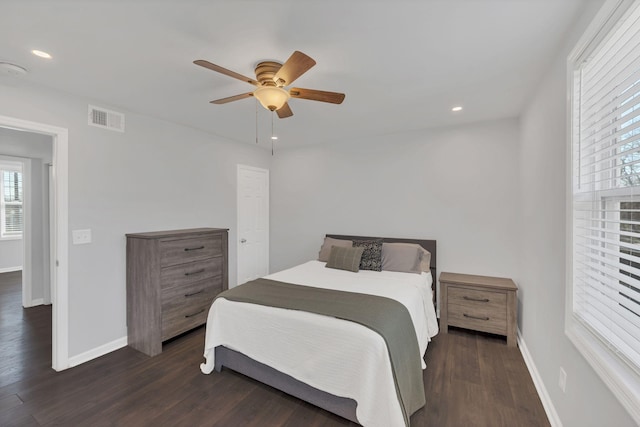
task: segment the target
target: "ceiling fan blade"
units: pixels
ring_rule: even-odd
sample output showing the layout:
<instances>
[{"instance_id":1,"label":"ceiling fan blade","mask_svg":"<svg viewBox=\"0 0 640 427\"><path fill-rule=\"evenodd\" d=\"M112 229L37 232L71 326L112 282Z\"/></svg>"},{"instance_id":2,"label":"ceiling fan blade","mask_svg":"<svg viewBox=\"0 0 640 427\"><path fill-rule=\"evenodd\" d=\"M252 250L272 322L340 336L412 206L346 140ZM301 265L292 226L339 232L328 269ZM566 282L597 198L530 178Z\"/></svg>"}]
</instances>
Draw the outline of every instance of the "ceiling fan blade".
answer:
<instances>
[{"instance_id":1,"label":"ceiling fan blade","mask_svg":"<svg viewBox=\"0 0 640 427\"><path fill-rule=\"evenodd\" d=\"M316 61L302 52L295 51L277 72L273 79L278 86L287 86L315 65Z\"/></svg>"},{"instance_id":2,"label":"ceiling fan blade","mask_svg":"<svg viewBox=\"0 0 640 427\"><path fill-rule=\"evenodd\" d=\"M341 93L309 89L299 88L291 88L289 91L290 97L325 102L337 104L341 104L345 98L345 94Z\"/></svg>"},{"instance_id":3,"label":"ceiling fan blade","mask_svg":"<svg viewBox=\"0 0 640 427\"><path fill-rule=\"evenodd\" d=\"M246 93L233 96L215 100L211 101L210 102L210 103L217 104L224 104L235 101L251 97L253 96L253 92L248 92L250 93Z\"/></svg>"},{"instance_id":4,"label":"ceiling fan blade","mask_svg":"<svg viewBox=\"0 0 640 427\"><path fill-rule=\"evenodd\" d=\"M276 110L277 113L279 118L281 119L285 118L290 117L294 114L293 113L288 103L285 103L280 109Z\"/></svg>"},{"instance_id":5,"label":"ceiling fan blade","mask_svg":"<svg viewBox=\"0 0 640 427\"><path fill-rule=\"evenodd\" d=\"M259 83L255 80L240 74L217 65L209 62L205 60L197 60L193 63L203 67L223 74L251 84L255 86L259 86Z\"/></svg>"}]
</instances>

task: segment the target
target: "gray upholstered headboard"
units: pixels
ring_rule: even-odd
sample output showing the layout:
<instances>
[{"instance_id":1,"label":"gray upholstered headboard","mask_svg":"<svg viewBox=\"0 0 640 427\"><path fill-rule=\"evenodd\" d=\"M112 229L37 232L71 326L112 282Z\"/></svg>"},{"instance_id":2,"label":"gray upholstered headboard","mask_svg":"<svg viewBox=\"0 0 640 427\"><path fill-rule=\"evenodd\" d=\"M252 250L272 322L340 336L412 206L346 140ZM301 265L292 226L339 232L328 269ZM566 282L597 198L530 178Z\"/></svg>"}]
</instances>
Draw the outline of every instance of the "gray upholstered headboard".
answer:
<instances>
[{"instance_id":1,"label":"gray upholstered headboard","mask_svg":"<svg viewBox=\"0 0 640 427\"><path fill-rule=\"evenodd\" d=\"M434 298L434 302L437 301L436 291L437 287L436 285L437 281L436 266L437 265L436 240L415 239L401 238L387 238L381 237L359 236L342 235L332 234L328 234L325 236L337 239L350 240L361 240L380 239L384 242L391 243L409 243L418 244L431 253L430 269L432 274L433 284L432 286Z\"/></svg>"}]
</instances>

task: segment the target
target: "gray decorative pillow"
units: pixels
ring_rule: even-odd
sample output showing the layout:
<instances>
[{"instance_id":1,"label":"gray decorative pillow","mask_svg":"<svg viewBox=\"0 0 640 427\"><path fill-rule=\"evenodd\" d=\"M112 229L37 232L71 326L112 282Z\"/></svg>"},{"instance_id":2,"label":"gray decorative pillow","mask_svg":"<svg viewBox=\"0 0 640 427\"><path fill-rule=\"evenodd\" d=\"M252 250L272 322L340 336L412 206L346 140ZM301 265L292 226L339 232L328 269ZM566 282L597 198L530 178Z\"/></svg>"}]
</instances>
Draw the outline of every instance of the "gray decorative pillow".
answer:
<instances>
[{"instance_id":1,"label":"gray decorative pillow","mask_svg":"<svg viewBox=\"0 0 640 427\"><path fill-rule=\"evenodd\" d=\"M361 260L365 248L355 247L350 247L332 246L326 266L328 268L340 269L354 272L358 272Z\"/></svg>"},{"instance_id":2,"label":"gray decorative pillow","mask_svg":"<svg viewBox=\"0 0 640 427\"><path fill-rule=\"evenodd\" d=\"M382 270L387 271L403 272L410 273L421 274L422 249L418 244L400 243L383 243L382 248Z\"/></svg>"},{"instance_id":3,"label":"gray decorative pillow","mask_svg":"<svg viewBox=\"0 0 640 427\"><path fill-rule=\"evenodd\" d=\"M325 237L323 244L321 247L318 258L318 261L327 262L329 258L330 251L333 246L348 247L352 247L352 240L346 240L336 239L329 237Z\"/></svg>"},{"instance_id":4,"label":"gray decorative pillow","mask_svg":"<svg viewBox=\"0 0 640 427\"><path fill-rule=\"evenodd\" d=\"M382 271L382 240L376 240L353 240L353 247L358 247L365 248L360 262L360 269L365 270Z\"/></svg>"}]
</instances>

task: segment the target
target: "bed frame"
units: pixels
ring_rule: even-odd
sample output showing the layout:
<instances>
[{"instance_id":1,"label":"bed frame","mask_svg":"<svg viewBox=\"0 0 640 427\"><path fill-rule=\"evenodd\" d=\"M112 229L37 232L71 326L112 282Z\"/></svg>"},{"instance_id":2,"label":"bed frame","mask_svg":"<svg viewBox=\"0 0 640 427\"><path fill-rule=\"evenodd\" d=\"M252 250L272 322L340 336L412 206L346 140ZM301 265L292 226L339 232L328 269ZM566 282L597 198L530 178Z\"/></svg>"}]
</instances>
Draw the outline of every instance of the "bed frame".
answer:
<instances>
[{"instance_id":1,"label":"bed frame","mask_svg":"<svg viewBox=\"0 0 640 427\"><path fill-rule=\"evenodd\" d=\"M292 377L266 365L256 361L241 353L219 345L215 350L215 370L220 373L223 367L226 367L314 405L359 424L356 414L357 403L352 399L336 396L308 385ZM432 286L435 302L436 276L436 241L400 238L385 238L328 234L327 237L348 240L361 240L380 239L384 242L391 243L411 243L418 244L431 253L431 262L430 267L433 279Z\"/></svg>"}]
</instances>

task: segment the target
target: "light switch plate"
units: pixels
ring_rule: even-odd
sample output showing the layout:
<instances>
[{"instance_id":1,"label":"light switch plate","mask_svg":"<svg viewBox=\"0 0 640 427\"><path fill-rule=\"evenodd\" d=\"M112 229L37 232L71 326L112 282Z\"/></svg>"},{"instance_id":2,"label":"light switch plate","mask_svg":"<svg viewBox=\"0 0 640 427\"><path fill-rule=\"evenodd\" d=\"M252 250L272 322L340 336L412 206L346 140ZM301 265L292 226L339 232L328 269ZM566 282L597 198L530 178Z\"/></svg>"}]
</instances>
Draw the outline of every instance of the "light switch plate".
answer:
<instances>
[{"instance_id":1,"label":"light switch plate","mask_svg":"<svg viewBox=\"0 0 640 427\"><path fill-rule=\"evenodd\" d=\"M92 239L91 229L84 229L80 230L73 230L72 233L72 241L74 245L91 243Z\"/></svg>"},{"instance_id":2,"label":"light switch plate","mask_svg":"<svg viewBox=\"0 0 640 427\"><path fill-rule=\"evenodd\" d=\"M559 386L563 393L564 391L565 393L566 389L567 375L565 370L561 367L560 366L559 381Z\"/></svg>"}]
</instances>

